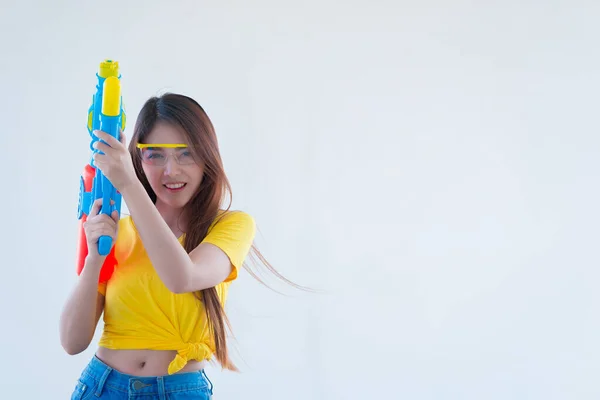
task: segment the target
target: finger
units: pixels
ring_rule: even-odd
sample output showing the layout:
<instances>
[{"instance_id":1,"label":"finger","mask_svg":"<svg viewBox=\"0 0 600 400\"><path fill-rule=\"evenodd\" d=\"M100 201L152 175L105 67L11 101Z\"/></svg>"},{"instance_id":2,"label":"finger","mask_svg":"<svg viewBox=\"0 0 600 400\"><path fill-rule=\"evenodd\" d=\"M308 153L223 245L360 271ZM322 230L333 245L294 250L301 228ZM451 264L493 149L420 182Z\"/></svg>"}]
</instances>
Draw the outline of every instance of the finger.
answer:
<instances>
[{"instance_id":1,"label":"finger","mask_svg":"<svg viewBox=\"0 0 600 400\"><path fill-rule=\"evenodd\" d=\"M108 216L110 215L101 215L104 217L102 222L100 226L100 229L104 232L110 234L110 233L114 233L117 227L117 221L114 220L114 215Z\"/></svg>"},{"instance_id":2,"label":"finger","mask_svg":"<svg viewBox=\"0 0 600 400\"><path fill-rule=\"evenodd\" d=\"M102 204L102 198L98 198L100 199L96 199L92 205L88 219L90 219L96 216L99 212L101 208Z\"/></svg>"},{"instance_id":3,"label":"finger","mask_svg":"<svg viewBox=\"0 0 600 400\"><path fill-rule=\"evenodd\" d=\"M121 142L111 135L105 132L98 130L93 132L97 137L106 142L109 146L114 147L112 148L117 147L121 145Z\"/></svg>"},{"instance_id":4,"label":"finger","mask_svg":"<svg viewBox=\"0 0 600 400\"><path fill-rule=\"evenodd\" d=\"M111 232L115 232L117 227L117 223L109 216L105 214L101 214L96 216L92 219L88 221L87 230L90 234L111 234Z\"/></svg>"},{"instance_id":5,"label":"finger","mask_svg":"<svg viewBox=\"0 0 600 400\"><path fill-rule=\"evenodd\" d=\"M115 223L118 223L119 219L119 214L117 210L114 210L111 215L111 216Z\"/></svg>"},{"instance_id":6,"label":"finger","mask_svg":"<svg viewBox=\"0 0 600 400\"><path fill-rule=\"evenodd\" d=\"M121 129L120 132L120 137L119 139L121 143L125 146L126 144L126 137L123 131Z\"/></svg>"},{"instance_id":7,"label":"finger","mask_svg":"<svg viewBox=\"0 0 600 400\"><path fill-rule=\"evenodd\" d=\"M101 158L106 156L98 153L94 153L92 157L94 164L101 172L102 170L101 164L103 164L103 159Z\"/></svg>"},{"instance_id":8,"label":"finger","mask_svg":"<svg viewBox=\"0 0 600 400\"><path fill-rule=\"evenodd\" d=\"M97 242L98 238L102 236L108 236L114 238L116 235L116 229L113 227L109 227L101 226L99 227L94 227L87 230L86 236L90 241L91 242Z\"/></svg>"},{"instance_id":9,"label":"finger","mask_svg":"<svg viewBox=\"0 0 600 400\"><path fill-rule=\"evenodd\" d=\"M107 159L108 155L106 154L96 153L93 155L93 159L96 166L101 170L104 168L102 167L107 165L109 160Z\"/></svg>"},{"instance_id":10,"label":"finger","mask_svg":"<svg viewBox=\"0 0 600 400\"><path fill-rule=\"evenodd\" d=\"M93 145L93 147L99 151L104 153L106 154L110 154L114 149L106 143L100 141L96 141Z\"/></svg>"}]
</instances>

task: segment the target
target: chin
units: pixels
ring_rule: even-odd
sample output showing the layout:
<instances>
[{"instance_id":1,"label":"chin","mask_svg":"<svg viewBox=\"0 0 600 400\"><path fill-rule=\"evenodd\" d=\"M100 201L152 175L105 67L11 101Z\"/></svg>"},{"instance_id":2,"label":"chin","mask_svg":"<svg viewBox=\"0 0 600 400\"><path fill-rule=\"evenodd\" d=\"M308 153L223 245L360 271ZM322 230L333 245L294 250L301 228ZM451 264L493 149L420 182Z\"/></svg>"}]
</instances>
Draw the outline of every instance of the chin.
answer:
<instances>
[{"instance_id":1,"label":"chin","mask_svg":"<svg viewBox=\"0 0 600 400\"><path fill-rule=\"evenodd\" d=\"M161 202L166 205L167 205L172 208L177 209L183 208L191 199L192 198L188 196L177 198L175 198L175 199L170 196L160 196Z\"/></svg>"},{"instance_id":2,"label":"chin","mask_svg":"<svg viewBox=\"0 0 600 400\"><path fill-rule=\"evenodd\" d=\"M184 207L192 198L199 185L191 185L187 183L182 187L171 189L167 188L166 186L159 183L158 185L152 185L154 191L161 203L169 207L177 209Z\"/></svg>"}]
</instances>

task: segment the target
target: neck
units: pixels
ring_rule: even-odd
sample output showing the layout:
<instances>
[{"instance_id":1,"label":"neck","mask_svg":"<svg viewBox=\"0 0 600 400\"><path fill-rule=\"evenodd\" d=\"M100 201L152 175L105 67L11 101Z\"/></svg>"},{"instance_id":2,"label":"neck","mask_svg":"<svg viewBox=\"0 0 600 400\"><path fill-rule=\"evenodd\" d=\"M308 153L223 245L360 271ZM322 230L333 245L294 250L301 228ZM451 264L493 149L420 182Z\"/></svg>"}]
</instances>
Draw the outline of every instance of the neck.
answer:
<instances>
[{"instance_id":1,"label":"neck","mask_svg":"<svg viewBox=\"0 0 600 400\"><path fill-rule=\"evenodd\" d=\"M178 237L185 232L186 228L185 220L186 219L182 218L183 210L182 208L174 208L167 205L157 200L156 207L160 214L172 231Z\"/></svg>"}]
</instances>

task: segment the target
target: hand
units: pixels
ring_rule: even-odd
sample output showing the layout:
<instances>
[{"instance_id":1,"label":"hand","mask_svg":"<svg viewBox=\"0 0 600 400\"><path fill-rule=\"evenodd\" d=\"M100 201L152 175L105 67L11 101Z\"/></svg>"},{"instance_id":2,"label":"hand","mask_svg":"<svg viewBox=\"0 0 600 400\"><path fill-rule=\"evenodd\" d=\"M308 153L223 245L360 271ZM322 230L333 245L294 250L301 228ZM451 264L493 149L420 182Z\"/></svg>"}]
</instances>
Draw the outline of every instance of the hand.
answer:
<instances>
[{"instance_id":1,"label":"hand","mask_svg":"<svg viewBox=\"0 0 600 400\"><path fill-rule=\"evenodd\" d=\"M117 210L114 210L111 216L104 214L98 214L102 206L103 199L99 197L93 204L89 215L83 225L88 249L88 257L103 261L106 256L100 255L98 251L98 241L101 236L110 236L113 240L113 244L116 239L118 227L119 216Z\"/></svg>"},{"instance_id":2,"label":"hand","mask_svg":"<svg viewBox=\"0 0 600 400\"><path fill-rule=\"evenodd\" d=\"M105 143L99 141L95 142L94 147L104 154L95 153L93 158L95 164L119 192L123 192L125 188L129 186L138 180L131 157L125 145L125 135L121 132L120 136L120 141L108 134L102 131L94 131L94 134Z\"/></svg>"}]
</instances>

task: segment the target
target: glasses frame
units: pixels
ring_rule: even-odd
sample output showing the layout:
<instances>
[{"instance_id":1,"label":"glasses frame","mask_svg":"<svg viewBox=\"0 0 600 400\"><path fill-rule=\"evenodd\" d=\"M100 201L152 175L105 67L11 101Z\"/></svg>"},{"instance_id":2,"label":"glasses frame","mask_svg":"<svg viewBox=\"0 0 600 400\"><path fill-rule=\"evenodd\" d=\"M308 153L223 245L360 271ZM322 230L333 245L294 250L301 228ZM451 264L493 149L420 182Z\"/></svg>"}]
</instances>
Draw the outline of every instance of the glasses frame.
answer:
<instances>
[{"instance_id":1,"label":"glasses frame","mask_svg":"<svg viewBox=\"0 0 600 400\"><path fill-rule=\"evenodd\" d=\"M171 143L167 144L157 144L151 143L153 144L143 143L138 143L137 142L136 147L141 149L151 147L155 147L176 148L186 148L189 146L186 144L175 144Z\"/></svg>"}]
</instances>

